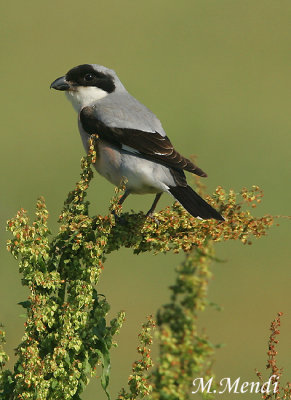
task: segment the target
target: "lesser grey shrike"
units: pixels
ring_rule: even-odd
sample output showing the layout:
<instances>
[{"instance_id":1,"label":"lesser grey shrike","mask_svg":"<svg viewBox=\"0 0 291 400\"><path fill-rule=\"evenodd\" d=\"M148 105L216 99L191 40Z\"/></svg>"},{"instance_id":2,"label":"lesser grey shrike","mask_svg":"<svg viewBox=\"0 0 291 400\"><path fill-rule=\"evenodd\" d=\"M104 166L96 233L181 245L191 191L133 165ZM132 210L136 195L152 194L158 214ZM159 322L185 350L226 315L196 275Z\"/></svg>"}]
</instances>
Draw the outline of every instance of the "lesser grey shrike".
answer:
<instances>
[{"instance_id":1,"label":"lesser grey shrike","mask_svg":"<svg viewBox=\"0 0 291 400\"><path fill-rule=\"evenodd\" d=\"M98 139L95 144L97 156L95 166L97 172L118 187L124 176L127 180L125 193L119 201L121 205L129 194L142 194L151 193L156 194L155 199L147 215L152 214L163 192L169 192L192 216L202 219L208 219L225 220L222 216L211 206L200 197L187 183L184 171L188 171L202 177L207 177L205 172L175 150L164 130L159 120L150 110L129 94L114 71L103 66L95 64L83 64L69 70L66 75L55 80L50 87L57 90L64 91L78 113L78 121L79 129L85 150L88 151L88 142L92 134L98 134Z\"/></svg>"}]
</instances>

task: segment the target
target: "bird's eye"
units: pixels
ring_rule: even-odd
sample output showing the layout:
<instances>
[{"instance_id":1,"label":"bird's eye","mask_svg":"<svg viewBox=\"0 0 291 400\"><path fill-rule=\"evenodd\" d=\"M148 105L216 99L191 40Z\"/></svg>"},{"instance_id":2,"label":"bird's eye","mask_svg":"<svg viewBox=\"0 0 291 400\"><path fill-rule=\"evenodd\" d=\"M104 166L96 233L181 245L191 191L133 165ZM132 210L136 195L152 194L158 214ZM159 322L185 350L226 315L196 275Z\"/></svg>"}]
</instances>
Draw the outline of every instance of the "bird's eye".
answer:
<instances>
[{"instance_id":1,"label":"bird's eye","mask_svg":"<svg viewBox=\"0 0 291 400\"><path fill-rule=\"evenodd\" d=\"M88 73L88 75L87 73L84 77L85 81L89 82L93 80L94 78L93 74Z\"/></svg>"}]
</instances>

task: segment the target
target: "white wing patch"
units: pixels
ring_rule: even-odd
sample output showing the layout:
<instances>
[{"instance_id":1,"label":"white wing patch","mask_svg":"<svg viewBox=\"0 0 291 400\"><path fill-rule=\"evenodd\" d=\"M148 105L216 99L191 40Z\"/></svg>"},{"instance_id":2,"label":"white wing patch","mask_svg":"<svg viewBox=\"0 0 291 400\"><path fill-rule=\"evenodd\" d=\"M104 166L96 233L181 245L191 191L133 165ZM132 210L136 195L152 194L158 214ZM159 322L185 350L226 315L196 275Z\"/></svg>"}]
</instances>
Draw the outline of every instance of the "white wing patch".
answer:
<instances>
[{"instance_id":1,"label":"white wing patch","mask_svg":"<svg viewBox=\"0 0 291 400\"><path fill-rule=\"evenodd\" d=\"M122 149L131 153L140 154L141 154L139 151L129 146L122 144Z\"/></svg>"}]
</instances>

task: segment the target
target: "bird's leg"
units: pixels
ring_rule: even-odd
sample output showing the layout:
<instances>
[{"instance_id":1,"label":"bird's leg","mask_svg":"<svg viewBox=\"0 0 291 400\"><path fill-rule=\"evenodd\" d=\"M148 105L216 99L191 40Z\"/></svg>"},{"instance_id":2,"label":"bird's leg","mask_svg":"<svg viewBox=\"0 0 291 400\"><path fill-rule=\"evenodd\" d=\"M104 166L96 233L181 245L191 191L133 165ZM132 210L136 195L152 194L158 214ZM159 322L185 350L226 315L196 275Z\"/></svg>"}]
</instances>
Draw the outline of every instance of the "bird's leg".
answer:
<instances>
[{"instance_id":1,"label":"bird's leg","mask_svg":"<svg viewBox=\"0 0 291 400\"><path fill-rule=\"evenodd\" d=\"M126 189L124 193L120 199L119 200L117 204L120 205L124 204L123 203L130 193L130 190ZM118 219L120 223L121 221L122 223L122 218L117 215L114 209L112 212L112 213L117 221Z\"/></svg>"},{"instance_id":2,"label":"bird's leg","mask_svg":"<svg viewBox=\"0 0 291 400\"><path fill-rule=\"evenodd\" d=\"M161 196L162 194L163 193L158 193L155 197L155 198L151 207L148 212L147 211L146 217L152 216L153 213Z\"/></svg>"},{"instance_id":3,"label":"bird's leg","mask_svg":"<svg viewBox=\"0 0 291 400\"><path fill-rule=\"evenodd\" d=\"M130 190L126 189L124 193L120 199L119 198L118 204L120 205L124 204L123 203L130 193Z\"/></svg>"}]
</instances>

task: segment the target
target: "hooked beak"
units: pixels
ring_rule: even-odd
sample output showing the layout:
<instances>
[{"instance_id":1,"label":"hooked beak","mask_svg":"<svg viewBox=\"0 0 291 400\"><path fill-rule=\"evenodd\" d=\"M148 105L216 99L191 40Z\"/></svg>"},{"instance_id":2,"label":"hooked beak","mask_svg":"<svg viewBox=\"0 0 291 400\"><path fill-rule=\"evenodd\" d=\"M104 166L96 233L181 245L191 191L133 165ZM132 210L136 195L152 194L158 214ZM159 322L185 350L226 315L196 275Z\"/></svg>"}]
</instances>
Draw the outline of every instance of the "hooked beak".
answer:
<instances>
[{"instance_id":1,"label":"hooked beak","mask_svg":"<svg viewBox=\"0 0 291 400\"><path fill-rule=\"evenodd\" d=\"M65 76L58 78L50 85L50 89L51 88L58 90L65 91L70 89L70 84L66 81Z\"/></svg>"}]
</instances>

